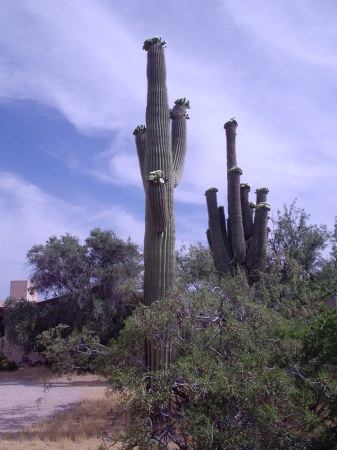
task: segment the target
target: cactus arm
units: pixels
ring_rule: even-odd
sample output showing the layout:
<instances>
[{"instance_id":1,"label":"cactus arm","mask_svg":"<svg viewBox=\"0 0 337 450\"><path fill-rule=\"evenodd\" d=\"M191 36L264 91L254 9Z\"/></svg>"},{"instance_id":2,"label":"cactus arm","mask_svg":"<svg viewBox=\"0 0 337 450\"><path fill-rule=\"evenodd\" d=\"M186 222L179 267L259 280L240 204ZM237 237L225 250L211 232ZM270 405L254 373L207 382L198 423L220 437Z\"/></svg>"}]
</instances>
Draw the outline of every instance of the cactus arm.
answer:
<instances>
[{"instance_id":1,"label":"cactus arm","mask_svg":"<svg viewBox=\"0 0 337 450\"><path fill-rule=\"evenodd\" d=\"M226 131L226 145L227 153L226 151L227 157L227 170L228 170L233 167L237 166L236 149L236 129L238 125L238 124L234 117L224 124L224 128Z\"/></svg>"},{"instance_id":2,"label":"cactus arm","mask_svg":"<svg viewBox=\"0 0 337 450\"><path fill-rule=\"evenodd\" d=\"M220 206L216 209L218 209L219 218L222 235L225 247L229 257L232 261L233 257L233 256L226 228L226 220L225 216L224 207Z\"/></svg>"},{"instance_id":3,"label":"cactus arm","mask_svg":"<svg viewBox=\"0 0 337 450\"><path fill-rule=\"evenodd\" d=\"M241 169L237 167L233 167L228 170L228 208L231 231L231 241L234 258L238 264L243 264L246 257L246 247L244 235L244 230L243 226L241 205L240 182Z\"/></svg>"},{"instance_id":4,"label":"cactus arm","mask_svg":"<svg viewBox=\"0 0 337 450\"><path fill-rule=\"evenodd\" d=\"M172 147L173 170L174 182L174 188L179 184L182 177L186 153L186 120L188 117L185 110L190 108L190 102L184 98L175 101L175 105L171 111L170 116L172 120L171 125Z\"/></svg>"},{"instance_id":5,"label":"cactus arm","mask_svg":"<svg viewBox=\"0 0 337 450\"><path fill-rule=\"evenodd\" d=\"M236 129L238 125L237 121L233 118L224 124L226 132L227 162L227 184L228 206L228 213L231 231L231 241L234 258L238 264L243 264L246 256L246 248L242 218L240 187L240 176L242 173L241 169L237 167L236 148Z\"/></svg>"},{"instance_id":6,"label":"cactus arm","mask_svg":"<svg viewBox=\"0 0 337 450\"><path fill-rule=\"evenodd\" d=\"M209 227L211 239L213 250L213 257L215 266L218 271L222 273L233 273L233 265L225 247L222 232L220 225L219 214L217 206L217 188L210 188L205 192L207 204L209 220Z\"/></svg>"},{"instance_id":7,"label":"cactus arm","mask_svg":"<svg viewBox=\"0 0 337 450\"><path fill-rule=\"evenodd\" d=\"M146 128L144 125L140 125L135 128L135 129L133 133L135 137L136 146L138 157L141 175L142 180L144 188L144 190L146 186L145 165L146 141Z\"/></svg>"},{"instance_id":8,"label":"cactus arm","mask_svg":"<svg viewBox=\"0 0 337 450\"><path fill-rule=\"evenodd\" d=\"M256 208L253 233L249 248L247 253L246 264L249 271L249 277L252 282L258 281L259 277L259 272L265 270L266 258L266 252L268 237L267 229L268 217L268 212L270 211L270 207L268 203L262 202L257 205Z\"/></svg>"},{"instance_id":9,"label":"cactus arm","mask_svg":"<svg viewBox=\"0 0 337 450\"><path fill-rule=\"evenodd\" d=\"M241 206L242 212L242 216L244 231L244 236L246 241L251 237L253 230L253 217L252 208L250 207L249 198L250 186L247 184L241 184L240 186Z\"/></svg>"},{"instance_id":10,"label":"cactus arm","mask_svg":"<svg viewBox=\"0 0 337 450\"><path fill-rule=\"evenodd\" d=\"M211 237L210 231L209 227L206 231L206 236L209 246L210 249L213 254L213 247Z\"/></svg>"},{"instance_id":11,"label":"cactus arm","mask_svg":"<svg viewBox=\"0 0 337 450\"><path fill-rule=\"evenodd\" d=\"M256 188L255 194L256 192L256 205L260 204L258 203L263 203L267 201L267 194L269 193L269 189L265 187L257 189Z\"/></svg>"}]
</instances>

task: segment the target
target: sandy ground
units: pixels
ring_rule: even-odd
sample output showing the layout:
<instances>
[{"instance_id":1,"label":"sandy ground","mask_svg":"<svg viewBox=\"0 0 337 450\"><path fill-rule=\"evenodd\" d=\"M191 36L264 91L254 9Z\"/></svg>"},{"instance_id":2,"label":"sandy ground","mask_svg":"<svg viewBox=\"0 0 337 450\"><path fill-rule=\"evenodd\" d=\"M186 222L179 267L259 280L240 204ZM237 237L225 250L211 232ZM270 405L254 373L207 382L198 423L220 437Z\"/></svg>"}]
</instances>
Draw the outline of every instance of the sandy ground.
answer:
<instances>
[{"instance_id":1,"label":"sandy ground","mask_svg":"<svg viewBox=\"0 0 337 450\"><path fill-rule=\"evenodd\" d=\"M21 431L25 425L33 424L45 418L51 417L62 411L70 408L84 397L84 393L88 394L88 391L98 389L102 390L106 383L92 376L77 376L70 379L55 377L49 370L39 370L26 368L12 373L0 373L0 433Z\"/></svg>"}]
</instances>

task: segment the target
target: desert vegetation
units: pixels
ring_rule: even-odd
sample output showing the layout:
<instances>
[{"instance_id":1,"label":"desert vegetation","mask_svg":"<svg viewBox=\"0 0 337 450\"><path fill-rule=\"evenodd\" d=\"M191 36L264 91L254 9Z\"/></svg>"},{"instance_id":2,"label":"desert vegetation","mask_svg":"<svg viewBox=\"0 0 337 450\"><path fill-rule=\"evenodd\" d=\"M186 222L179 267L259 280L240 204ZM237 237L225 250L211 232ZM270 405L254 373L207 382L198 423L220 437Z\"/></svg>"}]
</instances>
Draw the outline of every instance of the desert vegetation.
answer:
<instances>
[{"instance_id":1,"label":"desert vegetation","mask_svg":"<svg viewBox=\"0 0 337 450\"><path fill-rule=\"evenodd\" d=\"M59 296L52 309L9 299L6 306L6 323L8 338L20 345L28 356L33 349L43 353L48 364L60 373L91 372L104 376L127 418L117 436L126 449L162 449L169 448L201 450L328 449L336 448L337 436L337 309L326 307L324 299L337 293L337 221L333 232L325 226L311 225L308 214L294 202L271 215L268 228L267 188L258 188L256 213L248 200L249 185L240 183L241 170L237 165L235 149L236 119L226 122L228 161L228 198L229 220L226 224L223 208L217 209L216 187L206 191L209 215L209 249L199 244L175 252L175 231L173 193L181 178L186 150L186 113L189 103L185 98L177 100L172 110L168 108L165 75L164 41L159 38L146 40L148 87L146 124L137 127L134 131L146 201L146 224L143 267L138 249L131 241L123 242L111 231L93 230L83 246L74 236L51 237L45 245L34 246L28 253L34 286L41 291ZM99 407L103 412L103 422L96 416L90 420L115 435L113 424L109 424L109 408L118 405L108 400ZM35 438L36 430L29 430L24 436ZM64 432L64 439L76 438Z\"/></svg>"},{"instance_id":2,"label":"desert vegetation","mask_svg":"<svg viewBox=\"0 0 337 450\"><path fill-rule=\"evenodd\" d=\"M139 304L125 319L123 329L104 345L89 324L64 332L63 325L45 330L36 338L47 359L57 371L70 373L81 368L104 375L131 420L124 420L119 438L127 448L184 448L188 449L281 448L334 448L336 437L336 357L337 310L324 307L323 299L336 288L336 234L309 223L309 216L295 203L277 212L272 221L267 254L267 268L253 286L249 283L244 270L224 276L216 270L210 250L200 245L184 248L177 252L177 285L164 298L149 305ZM174 358L169 366L155 371L147 370L144 340L159 341L164 334L174 349ZM109 413L102 404L105 431L109 431ZM300 257L303 251L308 262L306 268ZM323 257L323 251L330 243L330 253ZM26 439L36 437L26 433ZM112 409L119 404L111 402Z\"/></svg>"}]
</instances>

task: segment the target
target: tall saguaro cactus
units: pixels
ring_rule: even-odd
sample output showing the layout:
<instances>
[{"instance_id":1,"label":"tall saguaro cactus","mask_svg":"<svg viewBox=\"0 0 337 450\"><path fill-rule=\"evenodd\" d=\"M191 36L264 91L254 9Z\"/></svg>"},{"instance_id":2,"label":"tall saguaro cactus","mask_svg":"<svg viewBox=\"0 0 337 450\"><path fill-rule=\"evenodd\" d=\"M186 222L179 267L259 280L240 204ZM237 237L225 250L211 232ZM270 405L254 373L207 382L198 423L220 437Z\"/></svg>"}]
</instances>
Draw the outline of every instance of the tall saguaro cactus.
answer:
<instances>
[{"instance_id":1,"label":"tall saguaro cactus","mask_svg":"<svg viewBox=\"0 0 337 450\"><path fill-rule=\"evenodd\" d=\"M173 288L176 280L174 199L173 190L179 183L182 175L186 151L186 111L189 107L189 101L182 99L176 100L173 110L169 111L166 83L166 74L164 48L166 43L158 37L144 41L143 49L147 51L147 74L148 84L146 118L146 126L140 125L134 131L141 174L146 197L145 231L144 246L144 303L148 305L157 300L164 298L168 291ZM148 368L153 371L168 365L168 352L167 345L160 345L149 340L146 344L146 357Z\"/></svg>"},{"instance_id":2,"label":"tall saguaro cactus","mask_svg":"<svg viewBox=\"0 0 337 450\"><path fill-rule=\"evenodd\" d=\"M249 202L250 185L239 183L243 171L237 166L236 149L236 134L237 122L234 118L225 123L224 127L226 131L227 145L227 186L228 208L228 218L226 222L223 206L217 207L217 188L211 188L205 192L209 217L209 228L206 233L213 255L215 267L219 272L233 274L238 265L246 269L250 283L259 280L259 272L264 270L266 259L268 213L270 207L266 200L268 188L261 188L256 190L256 206Z\"/></svg>"}]
</instances>

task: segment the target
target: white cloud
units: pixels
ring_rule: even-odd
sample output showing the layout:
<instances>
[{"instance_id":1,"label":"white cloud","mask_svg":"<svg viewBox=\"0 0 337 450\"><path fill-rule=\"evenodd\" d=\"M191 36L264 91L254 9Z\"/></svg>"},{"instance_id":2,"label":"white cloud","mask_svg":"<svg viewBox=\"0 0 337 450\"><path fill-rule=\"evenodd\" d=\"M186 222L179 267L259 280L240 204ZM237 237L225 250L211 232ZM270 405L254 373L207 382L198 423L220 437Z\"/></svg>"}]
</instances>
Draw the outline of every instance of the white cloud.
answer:
<instances>
[{"instance_id":1,"label":"white cloud","mask_svg":"<svg viewBox=\"0 0 337 450\"><path fill-rule=\"evenodd\" d=\"M237 1L233 0L223 1L225 11L231 13L233 20L245 30L252 33L254 38L258 39L264 46L270 46L295 58L310 64L317 64L329 68L337 68L336 60L337 40L336 20L337 10L336 3L332 0L321 3L312 0L305 2L298 0L287 0L280 2L272 2L264 0L258 0L253 3L248 0Z\"/></svg>"},{"instance_id":2,"label":"white cloud","mask_svg":"<svg viewBox=\"0 0 337 450\"><path fill-rule=\"evenodd\" d=\"M2 31L0 35L0 46L3 55L1 59L0 94L1 98L28 98L57 107L79 129L90 130L97 128L117 128L136 112L131 102L125 100L124 91L136 104L145 98L145 93L139 91L135 77L136 67L143 63L142 54L139 50L139 43L134 41L132 35L121 23L116 13L104 7L103 2L86 1L85 6L77 0L70 2L62 0L58 2L31 2L22 0L14 7L12 2L2 2L0 6L1 14L0 24ZM146 77L143 71L137 77Z\"/></svg>"}]
</instances>

